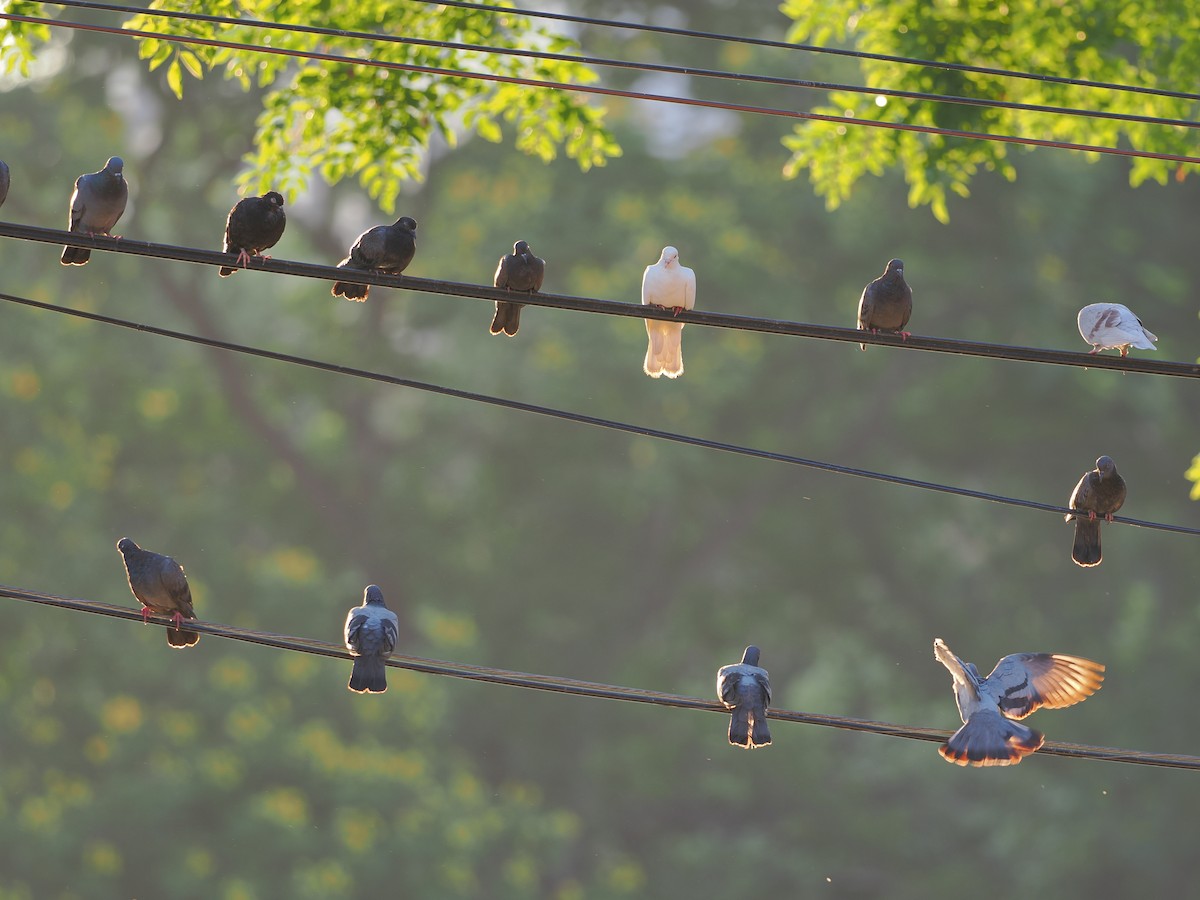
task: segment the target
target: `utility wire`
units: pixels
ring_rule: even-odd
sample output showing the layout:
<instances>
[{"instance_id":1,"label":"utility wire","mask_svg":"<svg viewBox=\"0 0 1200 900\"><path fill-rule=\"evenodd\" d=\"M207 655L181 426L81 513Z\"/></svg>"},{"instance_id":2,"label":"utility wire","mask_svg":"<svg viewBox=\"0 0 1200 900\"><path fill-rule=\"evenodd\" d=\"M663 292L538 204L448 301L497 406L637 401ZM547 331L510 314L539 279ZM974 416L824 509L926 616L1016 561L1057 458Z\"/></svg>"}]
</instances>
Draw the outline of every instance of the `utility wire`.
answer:
<instances>
[{"instance_id":1,"label":"utility wire","mask_svg":"<svg viewBox=\"0 0 1200 900\"><path fill-rule=\"evenodd\" d=\"M412 388L418 390L642 436L866 479L1065 515L1074 512L1064 507L845 466L652 428L589 415L385 374L177 331L82 310L72 309L0 292L0 300L158 336L391 385ZM1134 526L1175 533L1200 536L1200 529L1115 516L1111 521Z\"/></svg>"},{"instance_id":2,"label":"utility wire","mask_svg":"<svg viewBox=\"0 0 1200 900\"><path fill-rule=\"evenodd\" d=\"M527 305L644 319L655 319L751 332L774 334L851 343L864 343L966 356L1185 378L1200 378L1200 364L1007 345L914 335L905 339L891 333L872 333L849 328L695 310L678 312L632 303L539 292L530 295L488 286L340 268L303 262L253 257L251 270L331 281L347 280L368 285L490 301L520 302ZM15 223L0 222L0 236L41 243L67 244L99 250L212 266L232 266L234 257L217 251L83 234Z\"/></svg>"},{"instance_id":3,"label":"utility wire","mask_svg":"<svg viewBox=\"0 0 1200 900\"><path fill-rule=\"evenodd\" d=\"M213 47L327 62L523 86L651 101L811 121L819 121L968 139L1194 164L1200 164L1200 157L1109 146L942 128L934 126L835 115L644 92L486 72L471 71L409 63L368 59L321 52L296 50L251 43L95 25L0 12L0 19L47 26L129 37L154 39L171 43Z\"/></svg>"},{"instance_id":4,"label":"utility wire","mask_svg":"<svg viewBox=\"0 0 1200 900\"><path fill-rule=\"evenodd\" d=\"M393 655L387 662L388 666L436 675L542 691L729 714L728 710L716 701L656 691L439 660ZM767 714L770 719L932 742L943 742L953 733L945 730L891 724L842 716L814 714L771 707ZM326 642L188 619L187 630L268 647L346 660L353 659L343 647ZM1046 742L1037 754L1109 761L1179 769L1200 769L1200 757L1139 751L1060 742ZM65 597L0 585L0 596L77 612L85 612L135 622L143 622L141 611L96 601ZM173 622L169 616L152 615L151 622L168 626Z\"/></svg>"},{"instance_id":5,"label":"utility wire","mask_svg":"<svg viewBox=\"0 0 1200 900\"><path fill-rule=\"evenodd\" d=\"M193 21L372 42L410 45L467 52L582 64L592 66L654 72L825 91L839 91L929 102L941 102L980 107L1052 114L1061 116L1109 119L1144 124L1190 128L1200 127L1200 121L1166 118L1128 113L1084 109L863 86L645 62L635 62L606 58L417 38L406 36L338 29L304 24L282 23L201 13L138 8L114 3L85 2L81 0L40 0L46 5L107 11L181 21Z\"/></svg>"}]
</instances>

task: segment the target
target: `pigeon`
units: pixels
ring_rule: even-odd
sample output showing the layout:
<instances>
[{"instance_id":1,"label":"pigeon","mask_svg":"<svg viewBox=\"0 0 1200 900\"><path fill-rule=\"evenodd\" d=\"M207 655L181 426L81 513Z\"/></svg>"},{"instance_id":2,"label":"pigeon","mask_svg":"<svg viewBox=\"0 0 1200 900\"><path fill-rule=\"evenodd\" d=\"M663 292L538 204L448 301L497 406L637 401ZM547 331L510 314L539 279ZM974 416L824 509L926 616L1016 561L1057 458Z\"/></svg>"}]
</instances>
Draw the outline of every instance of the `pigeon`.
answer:
<instances>
[{"instance_id":1,"label":"pigeon","mask_svg":"<svg viewBox=\"0 0 1200 900\"><path fill-rule=\"evenodd\" d=\"M10 173L9 166L2 160L0 160L0 207L4 203L8 194L10 183Z\"/></svg>"},{"instance_id":2,"label":"pigeon","mask_svg":"<svg viewBox=\"0 0 1200 900\"><path fill-rule=\"evenodd\" d=\"M417 221L404 215L392 225L376 226L359 235L350 249L348 256L338 264L338 268L360 269L386 274L401 274L411 262L415 254ZM343 296L347 299L362 302L368 298L370 285L339 281L334 283L332 290L333 296Z\"/></svg>"},{"instance_id":3,"label":"pigeon","mask_svg":"<svg viewBox=\"0 0 1200 900\"><path fill-rule=\"evenodd\" d=\"M286 227L286 217L283 207L283 196L277 192L271 191L259 197L247 197L237 202L228 215L224 237L223 252L229 254L237 253L237 267L248 267L252 257L273 246L279 241ZM228 277L236 272L236 267L224 266L219 269L220 277Z\"/></svg>"},{"instance_id":4,"label":"pigeon","mask_svg":"<svg viewBox=\"0 0 1200 900\"><path fill-rule=\"evenodd\" d=\"M717 674L717 691L719 699L731 712L728 740L731 745L752 749L770 744L772 740L766 718L771 698L771 689L767 671L759 667L760 651L758 647L751 645L746 647L741 663L721 667Z\"/></svg>"},{"instance_id":5,"label":"pigeon","mask_svg":"<svg viewBox=\"0 0 1200 900\"><path fill-rule=\"evenodd\" d=\"M680 310L692 310L695 304L696 280L694 271L678 264L679 251L671 246L665 246L658 261L644 270L642 285L642 304L675 310L676 316ZM655 379L665 374L669 379L678 377L684 373L681 346L681 332L685 324L647 318L645 322L649 343L644 363L644 373Z\"/></svg>"},{"instance_id":6,"label":"pigeon","mask_svg":"<svg viewBox=\"0 0 1200 900\"><path fill-rule=\"evenodd\" d=\"M398 622L396 614L387 608L381 589L376 584L365 587L363 605L349 609L344 628L345 645L354 659L352 674L348 684L348 690L359 693L381 693L387 690L385 661L392 653L398 640Z\"/></svg>"},{"instance_id":7,"label":"pigeon","mask_svg":"<svg viewBox=\"0 0 1200 900\"><path fill-rule=\"evenodd\" d=\"M123 557L130 588L135 598L141 602L143 620L147 622L151 613L173 616L174 627L167 627L167 642L173 649L194 646L200 638L199 633L181 628L182 619L196 619L189 588L183 567L171 557L142 549L131 539L124 537L116 544Z\"/></svg>"},{"instance_id":8,"label":"pigeon","mask_svg":"<svg viewBox=\"0 0 1200 900\"><path fill-rule=\"evenodd\" d=\"M125 210L128 197L128 185L123 176L123 160L118 157L110 157L101 171L80 176L76 179L70 203L69 231L94 236L98 234L108 235ZM62 265L84 265L89 261L91 250L87 248L66 246L61 257Z\"/></svg>"},{"instance_id":9,"label":"pigeon","mask_svg":"<svg viewBox=\"0 0 1200 900\"><path fill-rule=\"evenodd\" d=\"M514 244L513 253L500 258L493 280L494 286L508 290L532 293L539 291L543 282L545 271L545 261L534 254L526 241L522 240ZM524 304L501 301L497 301L495 315L490 327L490 334L504 333L514 337L519 330L520 314Z\"/></svg>"},{"instance_id":10,"label":"pigeon","mask_svg":"<svg viewBox=\"0 0 1200 900\"><path fill-rule=\"evenodd\" d=\"M1104 679L1105 666L1084 658L1056 653L1019 653L1002 657L987 678L981 678L975 666L958 658L939 637L934 640L935 658L949 670L953 679L953 689L963 726L938 748L941 757L957 765L992 766L1014 765L1041 747L1045 739L1043 734L1015 721L1024 718L1040 708L1064 708L1080 702L1099 690Z\"/></svg>"},{"instance_id":11,"label":"pigeon","mask_svg":"<svg viewBox=\"0 0 1200 900\"><path fill-rule=\"evenodd\" d=\"M1088 512L1087 519L1068 513L1064 518L1068 522L1075 518L1075 533L1072 554L1073 561L1081 567L1098 566L1102 560L1099 515L1110 523L1125 501L1127 490L1125 481L1117 471L1113 460L1107 456L1102 456L1096 460L1096 469L1084 473L1069 498L1069 508Z\"/></svg>"},{"instance_id":12,"label":"pigeon","mask_svg":"<svg viewBox=\"0 0 1200 900\"><path fill-rule=\"evenodd\" d=\"M1079 331L1084 340L1093 347L1088 354L1096 354L1106 349L1118 349L1122 358L1127 355L1130 347L1155 351L1154 343L1158 337L1145 328L1138 317L1125 306L1117 303L1094 303L1080 309L1077 319Z\"/></svg>"},{"instance_id":13,"label":"pigeon","mask_svg":"<svg viewBox=\"0 0 1200 900\"><path fill-rule=\"evenodd\" d=\"M911 334L903 330L912 313L912 291L904 278L904 265L901 259L893 259L888 262L883 274L869 283L863 290L859 303L857 325L858 330L869 331L874 334L881 330L897 333L905 340ZM860 343L860 350L865 351L866 345Z\"/></svg>"}]
</instances>

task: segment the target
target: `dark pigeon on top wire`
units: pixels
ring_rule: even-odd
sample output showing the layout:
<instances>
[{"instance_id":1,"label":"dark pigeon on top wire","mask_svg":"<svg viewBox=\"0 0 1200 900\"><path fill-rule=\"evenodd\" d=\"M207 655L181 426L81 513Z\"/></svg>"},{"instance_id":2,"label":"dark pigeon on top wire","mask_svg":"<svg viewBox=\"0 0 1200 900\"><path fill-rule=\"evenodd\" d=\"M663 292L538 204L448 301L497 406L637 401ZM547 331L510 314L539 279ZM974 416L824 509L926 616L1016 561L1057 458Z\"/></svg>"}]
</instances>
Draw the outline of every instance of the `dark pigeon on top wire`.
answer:
<instances>
[{"instance_id":1,"label":"dark pigeon on top wire","mask_svg":"<svg viewBox=\"0 0 1200 900\"><path fill-rule=\"evenodd\" d=\"M125 210L128 197L128 185L123 176L123 159L111 156L100 171L79 176L76 181L70 203L68 231L94 236L98 234L108 235ZM89 248L66 246L61 257L62 265L83 265L88 262L91 252Z\"/></svg>"},{"instance_id":2,"label":"dark pigeon on top wire","mask_svg":"<svg viewBox=\"0 0 1200 900\"><path fill-rule=\"evenodd\" d=\"M772 740L767 721L767 711L771 698L771 689L767 671L759 666L760 652L758 647L751 645L746 647L741 663L720 667L717 676L717 694L722 703L732 711L728 735L729 744L749 749L769 745Z\"/></svg>"},{"instance_id":3,"label":"dark pigeon on top wire","mask_svg":"<svg viewBox=\"0 0 1200 900\"><path fill-rule=\"evenodd\" d=\"M381 693L387 690L385 662L394 650L398 640L398 622L396 614L387 608L381 589L375 585L368 585L364 591L364 603L349 610L344 627L345 645L354 659L352 673L348 686L349 690L360 693Z\"/></svg>"},{"instance_id":4,"label":"dark pigeon on top wire","mask_svg":"<svg viewBox=\"0 0 1200 900\"><path fill-rule=\"evenodd\" d=\"M251 258L274 246L283 235L286 225L286 217L283 207L283 196L277 192L271 191L261 196L244 198L232 208L227 219L224 238L223 253L237 254L237 267L248 267ZM219 269L220 277L227 277L236 271L236 267L224 266ZM263 255L264 260L271 257Z\"/></svg>"},{"instance_id":5,"label":"dark pigeon on top wire","mask_svg":"<svg viewBox=\"0 0 1200 900\"><path fill-rule=\"evenodd\" d=\"M417 221L404 215L391 225L376 226L361 234L352 246L347 257L338 264L339 268L358 269L387 274L401 274L415 256ZM370 285L339 281L334 283L331 292L334 296L342 296L349 300L363 302L369 297Z\"/></svg>"},{"instance_id":6,"label":"dark pigeon on top wire","mask_svg":"<svg viewBox=\"0 0 1200 900\"><path fill-rule=\"evenodd\" d=\"M513 291L531 293L539 291L543 283L545 271L545 261L534 254L526 241L520 240L514 244L512 253L504 256L499 261L493 281L495 287ZM490 334L504 334L515 336L519 330L520 314L524 304L497 300L495 315L490 328Z\"/></svg>"},{"instance_id":7,"label":"dark pigeon on top wire","mask_svg":"<svg viewBox=\"0 0 1200 900\"><path fill-rule=\"evenodd\" d=\"M8 165L2 160L0 160L0 206L2 206L7 197L10 185L10 170Z\"/></svg>"},{"instance_id":8,"label":"dark pigeon on top wire","mask_svg":"<svg viewBox=\"0 0 1200 900\"><path fill-rule=\"evenodd\" d=\"M866 285L860 298L857 323L858 330L869 331L873 334L881 330L900 334L905 339L910 333L903 330L912 313L912 291L904 278L904 265L901 259L892 259L888 263L883 274ZM860 343L860 349L865 351L866 345Z\"/></svg>"},{"instance_id":9,"label":"dark pigeon on top wire","mask_svg":"<svg viewBox=\"0 0 1200 900\"><path fill-rule=\"evenodd\" d=\"M143 604L142 613L145 622L152 613L173 616L174 627L167 627L167 642L173 648L189 647L197 643L200 637L199 633L181 628L182 619L196 619L189 587L183 567L171 557L142 549L131 539L124 537L116 544L123 557L131 592Z\"/></svg>"},{"instance_id":10,"label":"dark pigeon on top wire","mask_svg":"<svg viewBox=\"0 0 1200 900\"><path fill-rule=\"evenodd\" d=\"M1075 520L1075 533L1072 554L1073 561L1084 568L1099 565L1102 560L1099 516L1110 522L1126 500L1127 489L1125 481L1117 471L1113 460L1107 456L1102 456L1096 460L1096 468L1084 474L1074 489L1069 500L1069 508L1087 513L1087 517L1071 514L1065 516L1065 521Z\"/></svg>"}]
</instances>

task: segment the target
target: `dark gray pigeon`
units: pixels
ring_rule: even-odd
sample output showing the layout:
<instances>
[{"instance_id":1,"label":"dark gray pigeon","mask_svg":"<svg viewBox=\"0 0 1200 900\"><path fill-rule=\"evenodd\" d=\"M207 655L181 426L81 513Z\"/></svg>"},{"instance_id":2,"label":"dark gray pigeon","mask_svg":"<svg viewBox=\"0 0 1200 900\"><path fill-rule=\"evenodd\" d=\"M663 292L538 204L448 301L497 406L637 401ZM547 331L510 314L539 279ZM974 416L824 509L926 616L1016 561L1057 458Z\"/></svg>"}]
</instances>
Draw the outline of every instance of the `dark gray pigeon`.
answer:
<instances>
[{"instance_id":1,"label":"dark gray pigeon","mask_svg":"<svg viewBox=\"0 0 1200 900\"><path fill-rule=\"evenodd\" d=\"M1004 766L1016 764L1042 746L1045 735L1013 720L1023 719L1040 708L1064 708L1080 702L1099 690L1104 679L1105 666L1085 658L1053 653L1023 653L1008 655L1001 659L987 678L982 678L974 664L962 662L939 637L934 639L935 658L949 670L953 679L953 689L963 726L939 748L940 755L948 761L965 766Z\"/></svg>"},{"instance_id":2,"label":"dark gray pigeon","mask_svg":"<svg viewBox=\"0 0 1200 900\"><path fill-rule=\"evenodd\" d=\"M1084 474L1074 489L1069 500L1069 508L1087 512L1087 518L1070 514L1065 515L1066 522L1075 519L1075 531L1072 555L1073 562L1085 568L1099 565L1102 560L1099 515L1110 523L1125 501L1127 492L1126 483L1117 471L1113 460L1107 456L1102 456L1096 460L1096 468Z\"/></svg>"},{"instance_id":3,"label":"dark gray pigeon","mask_svg":"<svg viewBox=\"0 0 1200 900\"><path fill-rule=\"evenodd\" d=\"M767 671L759 667L760 653L758 646L746 646L741 664L727 665L720 668L717 675L717 694L722 703L732 711L728 735L729 744L750 749L768 745L772 740L767 721L767 711L771 698L771 689Z\"/></svg>"},{"instance_id":4,"label":"dark gray pigeon","mask_svg":"<svg viewBox=\"0 0 1200 900\"><path fill-rule=\"evenodd\" d=\"M250 197L240 200L231 210L227 219L224 238L223 253L237 254L237 267L247 267L252 257L275 245L283 234L286 224L282 195L273 190L259 197ZM219 269L219 276L227 277L236 271L235 267L224 266Z\"/></svg>"},{"instance_id":5,"label":"dark gray pigeon","mask_svg":"<svg viewBox=\"0 0 1200 900\"><path fill-rule=\"evenodd\" d=\"M189 647L197 643L200 637L199 633L181 628L182 619L196 619L184 568L171 557L141 549L133 540L126 537L118 541L117 548L122 554L130 588L135 598L141 602L143 619L147 622L151 613L173 616L174 627L167 627L167 642L173 648Z\"/></svg>"},{"instance_id":6,"label":"dark gray pigeon","mask_svg":"<svg viewBox=\"0 0 1200 900\"><path fill-rule=\"evenodd\" d=\"M512 253L504 256L499 261L493 281L495 287L513 291L532 293L540 290L545 275L545 261L535 256L526 241L522 240L514 244ZM520 314L525 304L501 301L497 301L495 315L490 328L491 335L503 333L514 337L519 330Z\"/></svg>"},{"instance_id":7,"label":"dark gray pigeon","mask_svg":"<svg viewBox=\"0 0 1200 900\"><path fill-rule=\"evenodd\" d=\"M865 287L860 298L857 328L874 334L881 330L900 334L904 339L911 334L903 330L912 313L912 292L904 278L904 265L901 259L892 259L888 263L883 274ZM865 351L866 345L860 343L860 349Z\"/></svg>"},{"instance_id":8,"label":"dark gray pigeon","mask_svg":"<svg viewBox=\"0 0 1200 900\"><path fill-rule=\"evenodd\" d=\"M0 206L2 206L8 194L10 183L10 173L9 166L2 160L0 160Z\"/></svg>"},{"instance_id":9,"label":"dark gray pigeon","mask_svg":"<svg viewBox=\"0 0 1200 900\"><path fill-rule=\"evenodd\" d=\"M349 609L344 628L344 644L354 658L352 673L348 686L349 690L360 693L381 693L387 690L385 662L394 651L398 638L398 622L396 614L387 608L380 588L374 584L365 588L363 605Z\"/></svg>"},{"instance_id":10,"label":"dark gray pigeon","mask_svg":"<svg viewBox=\"0 0 1200 900\"><path fill-rule=\"evenodd\" d=\"M347 257L338 264L339 268L358 269L388 274L401 274L411 262L415 254L417 224L414 219L404 216L391 225L376 226L361 234L352 246ZM331 293L335 296L342 296L349 300L363 302L369 297L370 285L339 281L334 283Z\"/></svg>"},{"instance_id":11,"label":"dark gray pigeon","mask_svg":"<svg viewBox=\"0 0 1200 900\"><path fill-rule=\"evenodd\" d=\"M101 171L78 176L70 202L69 231L94 236L98 234L108 235L125 210L128 197L128 185L123 176L123 160L118 157L110 157ZM89 261L91 250L86 248L66 246L61 257L62 265L83 265Z\"/></svg>"}]
</instances>

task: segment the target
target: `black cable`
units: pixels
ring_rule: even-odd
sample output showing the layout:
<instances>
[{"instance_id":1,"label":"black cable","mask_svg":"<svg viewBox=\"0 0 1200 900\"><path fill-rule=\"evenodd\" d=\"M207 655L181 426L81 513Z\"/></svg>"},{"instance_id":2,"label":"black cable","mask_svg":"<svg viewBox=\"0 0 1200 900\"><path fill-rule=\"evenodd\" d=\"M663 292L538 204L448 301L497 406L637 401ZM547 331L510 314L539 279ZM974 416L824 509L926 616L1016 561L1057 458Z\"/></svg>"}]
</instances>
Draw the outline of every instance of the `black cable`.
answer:
<instances>
[{"instance_id":1,"label":"black cable","mask_svg":"<svg viewBox=\"0 0 1200 900\"><path fill-rule=\"evenodd\" d=\"M145 333L223 350L441 395L657 439L855 477L1065 515L1073 512L1064 507L829 463L641 426L598 417L385 374L172 330L86 311L72 309L0 292L0 300ZM1111 521L1134 526L1188 535L1200 535L1200 529L1115 516Z\"/></svg>"},{"instance_id":2,"label":"black cable","mask_svg":"<svg viewBox=\"0 0 1200 900\"><path fill-rule=\"evenodd\" d=\"M645 319L657 319L751 332L773 334L852 343L864 343L966 356L1185 378L1200 378L1200 364L1017 346L913 335L905 339L889 333L873 334L850 328L694 310L677 313L632 303L547 293L517 294L489 286L354 270L352 278L357 283L490 301L515 301L534 306ZM91 249L214 266L231 266L233 257L217 251L74 233L24 224L0 222L0 237L52 244L71 244ZM348 279L347 270L325 265L257 257L251 263L251 270L332 281Z\"/></svg>"},{"instance_id":3,"label":"black cable","mask_svg":"<svg viewBox=\"0 0 1200 900\"><path fill-rule=\"evenodd\" d=\"M387 662L388 666L430 674L563 694L644 703L666 707L704 710L728 715L728 710L716 701L649 690L423 658L393 655ZM344 647L326 642L195 620L187 620L188 630L267 647L347 660L352 659ZM931 742L943 742L953 733L945 730L898 725L835 715L826 715L771 708L767 717L773 720L801 723ZM1037 754L1090 759L1181 769L1200 769L1200 757L1055 742L1046 742ZM84 612L136 622L143 622L141 612L131 608L77 598L69 598L0 585L0 596L78 612ZM172 623L170 617L153 615L150 622L166 625Z\"/></svg>"}]
</instances>

